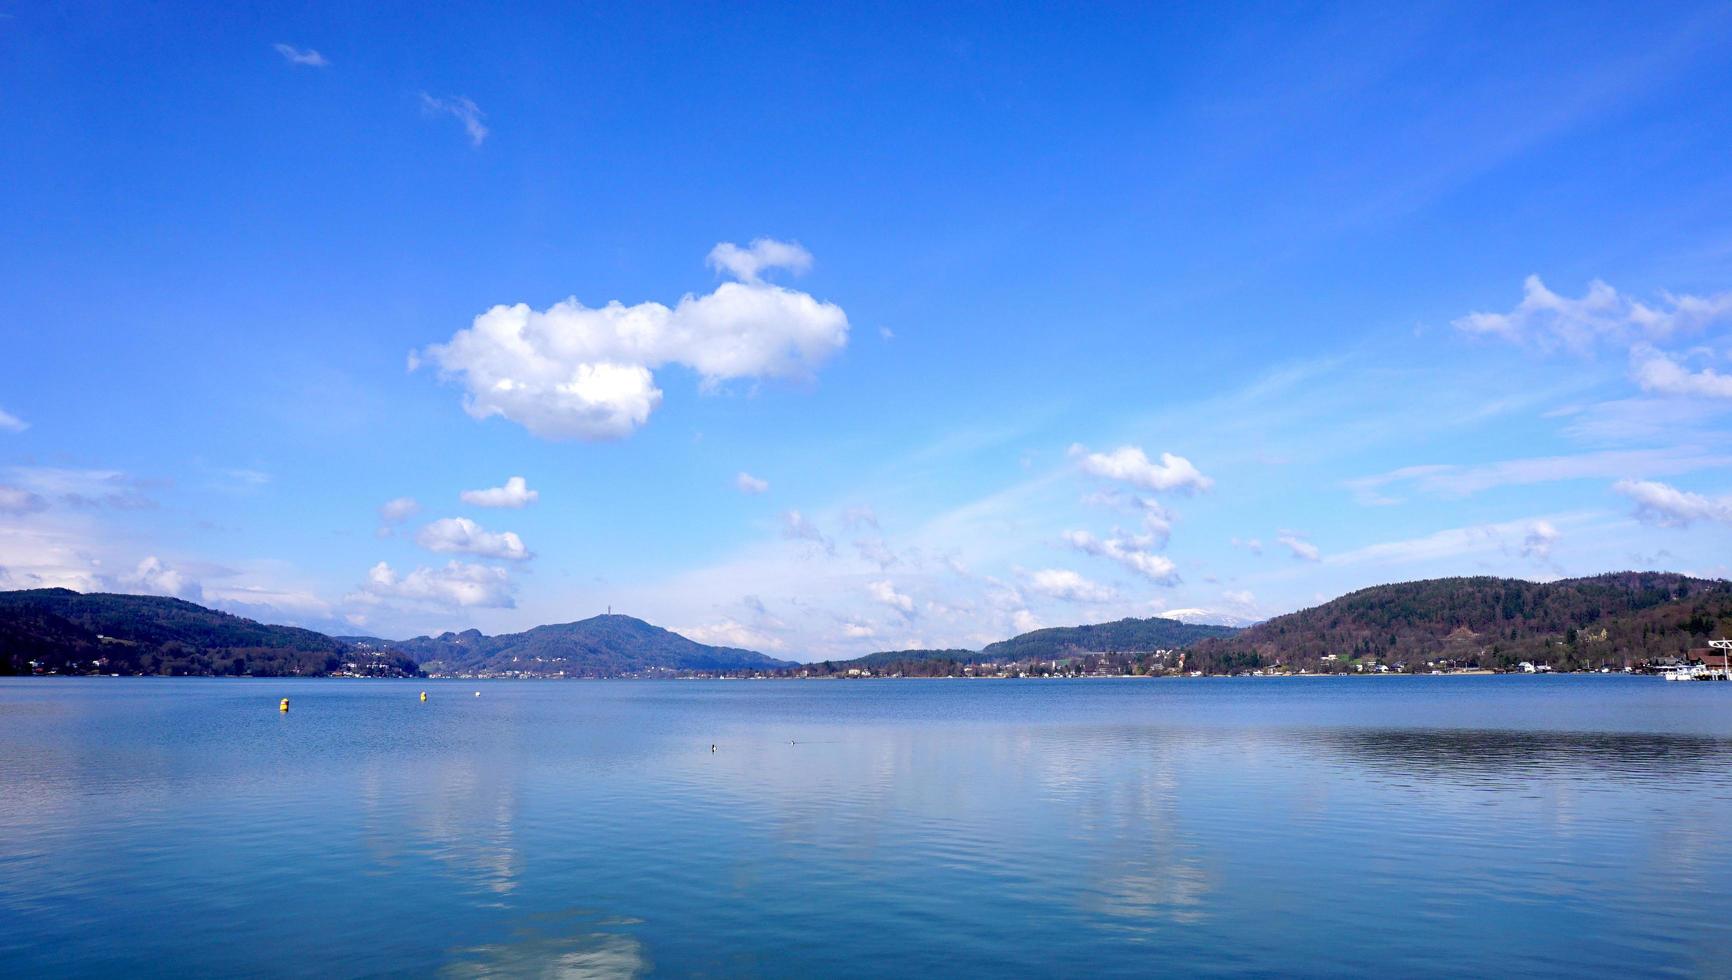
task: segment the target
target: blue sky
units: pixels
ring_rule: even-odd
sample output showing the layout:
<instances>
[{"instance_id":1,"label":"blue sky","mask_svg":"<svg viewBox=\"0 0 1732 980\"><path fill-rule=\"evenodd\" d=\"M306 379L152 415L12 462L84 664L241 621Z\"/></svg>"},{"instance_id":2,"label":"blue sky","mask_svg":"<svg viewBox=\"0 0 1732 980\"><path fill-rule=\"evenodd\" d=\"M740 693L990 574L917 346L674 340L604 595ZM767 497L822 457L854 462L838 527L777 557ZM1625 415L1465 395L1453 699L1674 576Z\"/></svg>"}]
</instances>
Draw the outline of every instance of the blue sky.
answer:
<instances>
[{"instance_id":1,"label":"blue sky","mask_svg":"<svg viewBox=\"0 0 1732 980\"><path fill-rule=\"evenodd\" d=\"M491 633L621 610L700 638L804 659L922 645L975 645L1031 627L1165 613L1203 621L1253 621L1379 582L1459 573L1547 578L1643 567L1725 576L1732 549L1732 57L1732 5L1602 5L951 7L498 6L467 12L420 6L5 5L0 23L0 413L0 586L160 591L274 621L391 636L474 626Z\"/></svg>"}]
</instances>

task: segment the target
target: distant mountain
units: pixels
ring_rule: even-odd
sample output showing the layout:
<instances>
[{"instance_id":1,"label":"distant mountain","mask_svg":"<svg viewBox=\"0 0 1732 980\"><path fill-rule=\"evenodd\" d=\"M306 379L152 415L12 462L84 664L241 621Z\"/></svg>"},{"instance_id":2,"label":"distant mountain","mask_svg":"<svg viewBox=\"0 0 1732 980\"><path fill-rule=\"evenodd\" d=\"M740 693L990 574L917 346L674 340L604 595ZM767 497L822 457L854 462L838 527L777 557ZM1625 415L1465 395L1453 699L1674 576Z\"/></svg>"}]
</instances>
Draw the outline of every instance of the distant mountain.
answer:
<instances>
[{"instance_id":1,"label":"distant mountain","mask_svg":"<svg viewBox=\"0 0 1732 980\"><path fill-rule=\"evenodd\" d=\"M397 654L360 651L339 640L305 629L263 624L177 599L155 596L100 593L82 594L61 588L0 592L0 673L46 672L195 675L318 676L345 670L391 675L417 673L413 662Z\"/></svg>"},{"instance_id":2,"label":"distant mountain","mask_svg":"<svg viewBox=\"0 0 1732 980\"><path fill-rule=\"evenodd\" d=\"M1292 668L1343 670L1358 664L1415 667L1434 660L1506 670L1523 660L1568 669L1623 665L1646 659L1677 655L1715 635L1732 635L1732 582L1664 573L1622 572L1546 583L1486 577L1436 579L1378 586L1353 592L1325 604L1275 618L1228 637L1205 640L1187 650L1187 668L1219 673L1282 664Z\"/></svg>"},{"instance_id":3,"label":"distant mountain","mask_svg":"<svg viewBox=\"0 0 1732 980\"><path fill-rule=\"evenodd\" d=\"M1230 636L1238 632L1235 627L1206 624L1192 624L1155 616L1144 620L1131 618L1109 623L1040 629L990 644L979 650L951 649L917 649L879 652L841 662L830 661L805 668L822 673L842 672L855 668L923 675L957 673L962 665L1063 659L1083 654L1111 654L1113 659L1142 664L1153 651L1179 649L1208 638Z\"/></svg>"},{"instance_id":4,"label":"distant mountain","mask_svg":"<svg viewBox=\"0 0 1732 980\"><path fill-rule=\"evenodd\" d=\"M691 671L725 671L782 668L792 664L749 650L706 645L626 615L603 615L572 623L542 626L521 633L487 636L475 630L402 641L382 641L386 647L414 658L426 670L433 673L517 674L539 676L599 677Z\"/></svg>"},{"instance_id":5,"label":"distant mountain","mask_svg":"<svg viewBox=\"0 0 1732 980\"><path fill-rule=\"evenodd\" d=\"M1152 617L1144 619L1129 618L1109 623L1040 629L988 645L980 651L984 659L1002 661L1032 659L1050 659L1078 652L1125 653L1184 648L1203 639L1236 635L1240 630L1230 626L1185 623L1174 619Z\"/></svg>"}]
</instances>

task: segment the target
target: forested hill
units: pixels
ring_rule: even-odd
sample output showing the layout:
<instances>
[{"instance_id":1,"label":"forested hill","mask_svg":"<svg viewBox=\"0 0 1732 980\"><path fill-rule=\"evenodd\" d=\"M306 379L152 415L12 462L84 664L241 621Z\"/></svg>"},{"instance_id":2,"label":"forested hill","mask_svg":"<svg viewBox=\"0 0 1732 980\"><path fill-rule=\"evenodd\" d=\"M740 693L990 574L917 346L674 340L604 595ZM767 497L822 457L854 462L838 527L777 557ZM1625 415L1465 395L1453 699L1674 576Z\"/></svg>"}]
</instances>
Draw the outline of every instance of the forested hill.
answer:
<instances>
[{"instance_id":1,"label":"forested hill","mask_svg":"<svg viewBox=\"0 0 1732 980\"><path fill-rule=\"evenodd\" d=\"M387 643L387 647L411 656L430 673L524 676L605 677L686 672L720 672L787 667L791 665L754 651L707 645L625 615L605 615L571 623L542 626L521 633L487 636L475 630Z\"/></svg>"},{"instance_id":2,"label":"forested hill","mask_svg":"<svg viewBox=\"0 0 1732 980\"><path fill-rule=\"evenodd\" d=\"M1715 635L1732 635L1732 583L1667 573L1624 572L1544 583L1487 577L1434 579L1366 588L1321 605L1272 619L1230 637L1205 640L1187 650L1187 668L1223 673L1281 664L1291 669L1350 670L1381 663L1393 669L1421 669L1433 661L1448 660L1454 665L1509 669L1522 660L1568 669L1623 666L1652 658L1677 655Z\"/></svg>"},{"instance_id":3,"label":"forested hill","mask_svg":"<svg viewBox=\"0 0 1732 980\"><path fill-rule=\"evenodd\" d=\"M1183 648L1206 638L1233 636L1240 630L1229 626L1187 623L1160 617L1140 619L1130 618L1108 623L1039 629L987 645L980 652L989 661L1007 661L1031 659L1048 659L1076 652L1139 652Z\"/></svg>"},{"instance_id":4,"label":"forested hill","mask_svg":"<svg viewBox=\"0 0 1732 980\"><path fill-rule=\"evenodd\" d=\"M22 674L36 672L195 675L318 676L341 672L393 675L416 674L415 663L398 654L364 651L320 633L294 627L267 625L177 599L155 596L101 593L82 594L61 588L0 592L0 673Z\"/></svg>"},{"instance_id":5,"label":"forested hill","mask_svg":"<svg viewBox=\"0 0 1732 980\"><path fill-rule=\"evenodd\" d=\"M1187 623L1160 617L1140 619L1129 618L1108 623L1039 629L987 645L979 650L953 649L917 649L880 652L845 661L814 664L802 669L820 674L839 673L855 668L918 675L956 674L964 665L1059 660L1086 654L1108 654L1110 660L1147 666L1154 651L1179 649L1207 638L1229 636L1239 632L1235 627Z\"/></svg>"}]
</instances>

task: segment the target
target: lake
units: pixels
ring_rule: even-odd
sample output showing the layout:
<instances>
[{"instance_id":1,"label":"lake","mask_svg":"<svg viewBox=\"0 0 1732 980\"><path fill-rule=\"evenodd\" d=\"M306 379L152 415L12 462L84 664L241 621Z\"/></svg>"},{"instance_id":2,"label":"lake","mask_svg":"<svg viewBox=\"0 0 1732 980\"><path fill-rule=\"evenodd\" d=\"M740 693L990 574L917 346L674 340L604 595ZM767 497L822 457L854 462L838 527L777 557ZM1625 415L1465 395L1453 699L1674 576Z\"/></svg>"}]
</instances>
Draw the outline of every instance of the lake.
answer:
<instances>
[{"instance_id":1,"label":"lake","mask_svg":"<svg viewBox=\"0 0 1732 980\"><path fill-rule=\"evenodd\" d=\"M1732 684L1671 684L1639 676L1018 681L601 682L81 679L0 679L0 975L998 976L1238 975L1479 976L1732 976Z\"/></svg>"}]
</instances>

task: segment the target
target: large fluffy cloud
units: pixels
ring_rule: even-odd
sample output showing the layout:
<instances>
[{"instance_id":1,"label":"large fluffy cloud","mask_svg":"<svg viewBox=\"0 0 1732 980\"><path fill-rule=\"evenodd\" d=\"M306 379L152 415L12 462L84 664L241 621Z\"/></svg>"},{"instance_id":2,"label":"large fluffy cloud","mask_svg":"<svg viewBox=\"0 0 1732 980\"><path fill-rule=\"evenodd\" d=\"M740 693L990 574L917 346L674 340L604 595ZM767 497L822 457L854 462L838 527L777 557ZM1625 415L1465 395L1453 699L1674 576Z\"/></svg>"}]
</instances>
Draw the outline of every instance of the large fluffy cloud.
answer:
<instances>
[{"instance_id":1,"label":"large fluffy cloud","mask_svg":"<svg viewBox=\"0 0 1732 980\"><path fill-rule=\"evenodd\" d=\"M1663 482L1640 480L1623 480L1615 484L1613 489L1637 503L1637 517L1649 523L1667 527L1685 527L1700 521L1732 524L1732 497L1711 497L1679 489Z\"/></svg>"},{"instance_id":2,"label":"large fluffy cloud","mask_svg":"<svg viewBox=\"0 0 1732 980\"><path fill-rule=\"evenodd\" d=\"M439 519L423 527L417 535L416 543L431 551L445 553L467 553L485 557L518 561L528 559L531 555L515 532L489 532L472 520L459 517Z\"/></svg>"},{"instance_id":3,"label":"large fluffy cloud","mask_svg":"<svg viewBox=\"0 0 1732 980\"><path fill-rule=\"evenodd\" d=\"M1201 473L1188 459L1169 453L1162 453L1158 463L1151 461L1140 447L1125 445L1107 453L1091 453L1078 443L1070 448L1070 453L1079 459L1080 468L1091 475L1124 482L1153 491L1171 491L1188 492L1209 490L1214 482Z\"/></svg>"},{"instance_id":4,"label":"large fluffy cloud","mask_svg":"<svg viewBox=\"0 0 1732 980\"><path fill-rule=\"evenodd\" d=\"M426 347L410 363L426 360L466 388L465 408L474 418L505 417L546 439L599 439L622 438L644 424L664 396L651 372L671 363L689 367L708 385L739 378L806 378L846 343L849 325L842 308L756 278L764 269L792 264L772 247L781 244L760 240L744 251L723 242L711 256L716 266L739 277L702 296L686 295L672 308L653 301L627 306L616 301L594 309L572 297L541 312L522 304L492 307L445 343Z\"/></svg>"},{"instance_id":5,"label":"large fluffy cloud","mask_svg":"<svg viewBox=\"0 0 1732 980\"><path fill-rule=\"evenodd\" d=\"M460 501L473 506L492 508L521 508L539 499L539 492L528 488L526 478L519 476L509 477L504 486L474 490L465 490L460 492Z\"/></svg>"},{"instance_id":6,"label":"large fluffy cloud","mask_svg":"<svg viewBox=\"0 0 1732 980\"><path fill-rule=\"evenodd\" d=\"M514 606L509 578L505 569L453 560L441 568L418 567L406 575L400 575L382 560L371 569L360 593L353 598L364 600L399 599L441 607L510 608Z\"/></svg>"}]
</instances>

